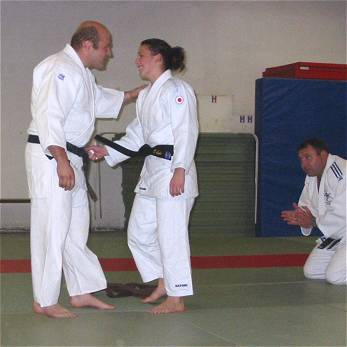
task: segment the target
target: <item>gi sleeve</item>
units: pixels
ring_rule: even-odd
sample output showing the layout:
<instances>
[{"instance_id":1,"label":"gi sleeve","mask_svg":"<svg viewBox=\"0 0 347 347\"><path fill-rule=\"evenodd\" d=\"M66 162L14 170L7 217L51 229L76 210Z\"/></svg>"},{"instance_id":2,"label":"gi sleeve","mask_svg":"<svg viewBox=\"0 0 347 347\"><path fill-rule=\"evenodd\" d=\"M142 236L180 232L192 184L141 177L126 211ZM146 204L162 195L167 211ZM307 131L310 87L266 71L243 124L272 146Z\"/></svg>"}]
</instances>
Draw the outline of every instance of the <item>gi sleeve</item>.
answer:
<instances>
[{"instance_id":1,"label":"gi sleeve","mask_svg":"<svg viewBox=\"0 0 347 347\"><path fill-rule=\"evenodd\" d=\"M316 216L317 218L317 213L315 208L312 205L310 195L310 184L312 184L309 177L306 177L304 187L300 197L298 205L302 207L307 206L315 218ZM304 236L308 236L312 233L312 228L306 228L300 227L301 231Z\"/></svg>"},{"instance_id":2,"label":"gi sleeve","mask_svg":"<svg viewBox=\"0 0 347 347\"><path fill-rule=\"evenodd\" d=\"M316 223L319 229L325 234L330 235L337 234L342 235L346 235L346 176L345 178L346 169L343 178L339 181L333 174L329 179L333 182L334 188L333 198L329 205L325 210L325 214L319 214L316 218Z\"/></svg>"},{"instance_id":3,"label":"gi sleeve","mask_svg":"<svg viewBox=\"0 0 347 347\"><path fill-rule=\"evenodd\" d=\"M33 118L36 124L41 145L46 154L50 154L48 147L52 145L58 146L66 149L66 142L64 128L66 118L73 106L74 102L83 83L83 79L81 75L75 71L71 71L65 67L56 66L47 71L34 71L34 82L33 93L35 97L35 105L32 105L33 111Z\"/></svg>"},{"instance_id":4,"label":"gi sleeve","mask_svg":"<svg viewBox=\"0 0 347 347\"><path fill-rule=\"evenodd\" d=\"M178 84L174 89L173 87L167 95L167 103L169 106L169 110L172 130L174 141L174 153L171 166L171 172L180 167L183 168L188 172L194 159L195 152L198 135L197 106L194 91L186 86Z\"/></svg>"},{"instance_id":5,"label":"gi sleeve","mask_svg":"<svg viewBox=\"0 0 347 347\"><path fill-rule=\"evenodd\" d=\"M95 84L95 89L94 87L95 95L95 114L96 118L117 118L122 107L124 99L124 92L116 90L103 87Z\"/></svg>"},{"instance_id":6,"label":"gi sleeve","mask_svg":"<svg viewBox=\"0 0 347 347\"><path fill-rule=\"evenodd\" d=\"M138 151L140 147L144 146L144 141L142 133L142 128L140 123L137 117L128 125L126 129L126 133L121 139L114 142L130 150L134 151ZM108 146L105 146L109 154L109 155L104 157L109 166L114 166L123 161L127 160L129 157Z\"/></svg>"}]
</instances>

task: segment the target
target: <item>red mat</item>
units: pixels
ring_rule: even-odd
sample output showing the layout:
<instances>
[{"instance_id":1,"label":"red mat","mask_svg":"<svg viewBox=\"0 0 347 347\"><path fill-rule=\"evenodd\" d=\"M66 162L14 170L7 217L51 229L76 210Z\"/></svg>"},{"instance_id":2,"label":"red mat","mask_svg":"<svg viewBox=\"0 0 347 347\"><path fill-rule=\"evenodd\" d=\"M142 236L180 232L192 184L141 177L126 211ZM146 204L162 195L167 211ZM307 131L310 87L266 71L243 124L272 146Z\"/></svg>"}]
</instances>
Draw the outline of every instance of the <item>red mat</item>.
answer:
<instances>
[{"instance_id":1,"label":"red mat","mask_svg":"<svg viewBox=\"0 0 347 347\"><path fill-rule=\"evenodd\" d=\"M297 253L295 254L282 254L260 255L227 256L193 256L191 259L193 269L216 269L239 268L260 268L283 267L299 267L303 266L308 255L309 254ZM136 267L132 258L101 258L100 261L104 271L106 272L119 271L136 271ZM30 260L26 259L12 259L10 260L0 260L0 273L31 273Z\"/></svg>"}]
</instances>

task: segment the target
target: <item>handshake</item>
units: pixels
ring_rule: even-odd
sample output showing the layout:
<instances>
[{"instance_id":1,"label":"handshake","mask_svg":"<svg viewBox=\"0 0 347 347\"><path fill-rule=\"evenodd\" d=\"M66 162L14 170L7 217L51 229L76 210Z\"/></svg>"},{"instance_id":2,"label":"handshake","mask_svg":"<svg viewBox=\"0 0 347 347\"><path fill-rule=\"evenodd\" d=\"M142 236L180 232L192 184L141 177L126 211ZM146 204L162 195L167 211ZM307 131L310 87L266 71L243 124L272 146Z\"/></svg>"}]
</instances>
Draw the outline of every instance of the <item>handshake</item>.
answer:
<instances>
[{"instance_id":1,"label":"handshake","mask_svg":"<svg viewBox=\"0 0 347 347\"><path fill-rule=\"evenodd\" d=\"M92 145L85 148L86 153L87 152L89 159L93 161L97 161L101 160L106 156L108 155L108 151L107 150L104 146L98 145Z\"/></svg>"}]
</instances>

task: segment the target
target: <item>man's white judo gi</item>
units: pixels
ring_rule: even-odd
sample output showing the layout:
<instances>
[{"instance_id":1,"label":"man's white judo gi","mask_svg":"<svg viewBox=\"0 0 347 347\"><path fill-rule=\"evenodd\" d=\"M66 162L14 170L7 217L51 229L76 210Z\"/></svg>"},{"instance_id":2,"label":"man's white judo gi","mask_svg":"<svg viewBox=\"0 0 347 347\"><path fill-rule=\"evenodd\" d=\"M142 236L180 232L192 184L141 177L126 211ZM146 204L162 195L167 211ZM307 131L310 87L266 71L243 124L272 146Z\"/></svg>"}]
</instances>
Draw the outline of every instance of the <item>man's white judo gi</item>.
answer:
<instances>
[{"instance_id":1,"label":"man's white judo gi","mask_svg":"<svg viewBox=\"0 0 347 347\"><path fill-rule=\"evenodd\" d=\"M59 187L56 161L48 159L48 147L52 145L66 148L66 141L82 148L88 142L94 130L95 117L116 118L123 104L124 92L103 88L97 85L91 71L83 65L78 55L70 45L66 45L65 49L47 58L34 69L31 112L33 118L28 130L28 134L39 135L40 144L28 143L26 147L26 167L31 203L31 260L34 300L43 307L56 304L59 297L62 269L64 273L68 291L70 296L85 294L101 290L106 287L106 280L97 258L86 246L89 229L89 210L85 179L82 169L82 159L74 154L66 152L75 173L75 186L71 192Z\"/></svg>"},{"instance_id":2,"label":"man's white judo gi","mask_svg":"<svg viewBox=\"0 0 347 347\"><path fill-rule=\"evenodd\" d=\"M317 184L317 177L306 176L305 185L299 200L299 206L307 206L316 220L317 226L325 237L317 240L317 245L311 253L304 266L304 273L307 278L318 279L325 279L329 282L335 284L347 284L346 261L346 175L346 160L337 156L329 154L327 161L320 183L319 190ZM302 233L307 236L311 233L311 229L305 228L301 228ZM324 240L328 238L335 239L328 244Z\"/></svg>"},{"instance_id":3,"label":"man's white judo gi","mask_svg":"<svg viewBox=\"0 0 347 347\"><path fill-rule=\"evenodd\" d=\"M188 224L190 212L195 198L198 194L196 169L194 161L194 156L198 134L198 127L196 101L194 91L188 84L181 80L173 77L170 70L166 70L153 84L140 92L136 105L137 117L126 129L126 135L116 143L136 152L144 143L152 146L165 144L174 146L174 154L171 161L150 155L145 158L139 181L135 189L136 194L131 213L128 228L128 244L144 282L148 282L158 278L163 278L168 296L184 296L193 294L190 260L190 252L188 236ZM185 169L185 185L183 194L173 198L169 193L170 182L175 169L180 167ZM109 156L104 157L111 167L129 158L107 146Z\"/></svg>"}]
</instances>

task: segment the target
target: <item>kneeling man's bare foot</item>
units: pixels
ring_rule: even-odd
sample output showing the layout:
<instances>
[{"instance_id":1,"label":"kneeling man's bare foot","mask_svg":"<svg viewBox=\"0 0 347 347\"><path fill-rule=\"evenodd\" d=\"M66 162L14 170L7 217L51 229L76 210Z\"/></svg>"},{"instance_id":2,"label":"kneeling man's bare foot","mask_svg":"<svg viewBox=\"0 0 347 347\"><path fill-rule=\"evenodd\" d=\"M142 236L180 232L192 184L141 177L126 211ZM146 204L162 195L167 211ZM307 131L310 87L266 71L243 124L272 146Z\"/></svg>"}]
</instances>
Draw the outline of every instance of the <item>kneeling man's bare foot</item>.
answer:
<instances>
[{"instance_id":1,"label":"kneeling man's bare foot","mask_svg":"<svg viewBox=\"0 0 347 347\"><path fill-rule=\"evenodd\" d=\"M179 297L174 297L168 296L166 300L164 302L149 311L153 314L174 313L183 312L185 311L185 307L184 303L183 298Z\"/></svg>"},{"instance_id":2,"label":"kneeling man's bare foot","mask_svg":"<svg viewBox=\"0 0 347 347\"><path fill-rule=\"evenodd\" d=\"M78 308L83 307L91 307L104 310L111 310L115 308L115 306L106 303L98 299L90 294L85 294L81 295L71 296L70 301L71 305Z\"/></svg>"},{"instance_id":3,"label":"kneeling man's bare foot","mask_svg":"<svg viewBox=\"0 0 347 347\"><path fill-rule=\"evenodd\" d=\"M33 310L35 313L45 315L51 318L75 318L78 316L73 313L62 306L58 304L53 305L44 307L41 307L38 303L34 302L33 305Z\"/></svg>"},{"instance_id":4,"label":"kneeling man's bare foot","mask_svg":"<svg viewBox=\"0 0 347 347\"><path fill-rule=\"evenodd\" d=\"M166 295L166 290L165 288L163 279L159 279L158 281L158 285L151 295L141 300L144 303L152 303L156 301L160 298Z\"/></svg>"}]
</instances>

